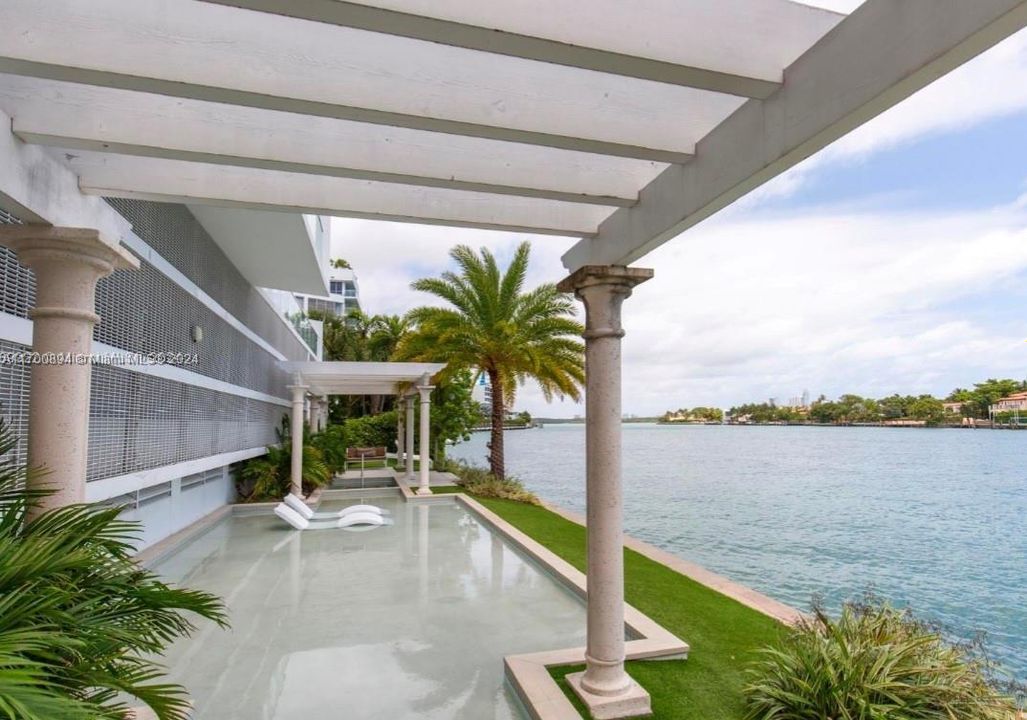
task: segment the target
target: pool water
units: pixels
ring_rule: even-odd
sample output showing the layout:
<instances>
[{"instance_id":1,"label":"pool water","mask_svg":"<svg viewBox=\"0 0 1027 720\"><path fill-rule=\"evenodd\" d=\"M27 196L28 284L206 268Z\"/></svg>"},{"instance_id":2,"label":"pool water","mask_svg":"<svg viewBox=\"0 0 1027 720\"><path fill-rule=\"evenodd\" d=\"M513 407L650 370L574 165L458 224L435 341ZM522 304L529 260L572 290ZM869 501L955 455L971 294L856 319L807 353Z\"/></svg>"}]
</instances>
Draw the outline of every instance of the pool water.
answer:
<instances>
[{"instance_id":1,"label":"pool water","mask_svg":"<svg viewBox=\"0 0 1027 720\"><path fill-rule=\"evenodd\" d=\"M394 524L363 532L340 530L293 532L273 516L230 517L153 566L155 570L174 582L214 592L226 599L233 627L226 632L206 622L193 637L174 644L166 659L173 681L184 684L194 701L196 720L340 720L423 718L505 719L522 717L517 701L503 679L503 655L582 645L585 633L585 612L579 599L513 549L474 515L456 504L413 504L389 496L323 504L321 511L367 501L391 510Z\"/></svg>"}]
</instances>

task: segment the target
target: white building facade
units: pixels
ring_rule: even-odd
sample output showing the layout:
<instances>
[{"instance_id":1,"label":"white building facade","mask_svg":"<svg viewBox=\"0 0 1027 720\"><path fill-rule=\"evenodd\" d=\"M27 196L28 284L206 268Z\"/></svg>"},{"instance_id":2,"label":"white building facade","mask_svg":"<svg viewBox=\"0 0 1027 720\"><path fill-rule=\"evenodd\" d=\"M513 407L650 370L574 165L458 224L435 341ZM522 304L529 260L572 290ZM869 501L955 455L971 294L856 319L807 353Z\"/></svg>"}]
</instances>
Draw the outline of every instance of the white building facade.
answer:
<instances>
[{"instance_id":1,"label":"white building facade","mask_svg":"<svg viewBox=\"0 0 1027 720\"><path fill-rule=\"evenodd\" d=\"M361 309L359 297L359 286L355 272L350 268L331 268L329 276L329 293L324 296L318 296L301 293L296 293L295 298L304 314L314 311L333 314L344 318L351 311Z\"/></svg>"}]
</instances>

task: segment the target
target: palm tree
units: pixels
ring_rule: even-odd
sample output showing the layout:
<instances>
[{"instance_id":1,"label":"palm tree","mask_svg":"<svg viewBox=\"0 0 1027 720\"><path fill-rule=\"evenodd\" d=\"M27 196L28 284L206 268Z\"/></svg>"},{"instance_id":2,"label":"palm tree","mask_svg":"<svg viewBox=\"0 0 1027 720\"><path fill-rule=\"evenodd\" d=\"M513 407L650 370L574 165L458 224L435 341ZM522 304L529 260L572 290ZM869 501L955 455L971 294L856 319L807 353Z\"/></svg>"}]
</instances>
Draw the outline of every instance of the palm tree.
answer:
<instances>
[{"instance_id":1,"label":"palm tree","mask_svg":"<svg viewBox=\"0 0 1027 720\"><path fill-rule=\"evenodd\" d=\"M386 362L393 359L397 349L403 338L410 331L410 322L406 317L395 315L375 315L369 319L369 333L366 339L366 347L369 358L374 361ZM385 406L385 396L379 395L373 395L369 397L371 403L370 414L374 415L382 412Z\"/></svg>"},{"instance_id":2,"label":"palm tree","mask_svg":"<svg viewBox=\"0 0 1027 720\"><path fill-rule=\"evenodd\" d=\"M504 408L512 406L517 386L531 379L540 386L548 402L555 396L579 400L584 379L584 346L578 338L584 329L573 317L573 301L549 282L525 293L523 289L531 248L526 242L519 245L506 271L500 269L492 253L483 247L480 256L467 246L457 246L449 253L461 272L444 272L441 277L421 279L412 284L413 289L435 295L448 303L449 307L424 307L413 310L408 317L418 328L401 343L399 354L409 359L447 362L451 371L474 368L488 376L492 388L490 470L496 477L505 478L503 435Z\"/></svg>"},{"instance_id":3,"label":"palm tree","mask_svg":"<svg viewBox=\"0 0 1027 720\"><path fill-rule=\"evenodd\" d=\"M171 587L133 561L132 541L139 525L117 519L122 508L79 504L45 511L30 522L26 518L49 492L31 489L35 471L28 471L13 460L14 437L0 419L0 717L27 720L119 720L127 714L126 696L134 697L152 709L160 720L185 720L190 714L190 704L183 688L164 681L164 670L155 660L175 638L188 635L195 628L188 612L226 626L223 602L208 593Z\"/></svg>"},{"instance_id":4,"label":"palm tree","mask_svg":"<svg viewBox=\"0 0 1027 720\"><path fill-rule=\"evenodd\" d=\"M371 320L371 331L368 340L368 349L372 358L377 361L388 361L393 359L397 349L405 336L411 330L411 323L407 317L396 315L375 315Z\"/></svg>"}]
</instances>

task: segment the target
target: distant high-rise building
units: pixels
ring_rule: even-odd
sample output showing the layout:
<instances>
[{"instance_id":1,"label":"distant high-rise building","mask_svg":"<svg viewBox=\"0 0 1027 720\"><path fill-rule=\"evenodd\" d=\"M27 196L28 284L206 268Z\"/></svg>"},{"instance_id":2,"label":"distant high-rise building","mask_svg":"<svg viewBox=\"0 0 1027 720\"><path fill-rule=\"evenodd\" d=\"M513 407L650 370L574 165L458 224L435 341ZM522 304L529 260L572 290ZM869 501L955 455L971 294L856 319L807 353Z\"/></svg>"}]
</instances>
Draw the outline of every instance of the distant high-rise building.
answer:
<instances>
[{"instance_id":1,"label":"distant high-rise building","mask_svg":"<svg viewBox=\"0 0 1027 720\"><path fill-rule=\"evenodd\" d=\"M478 403L484 416L489 417L492 410L492 404L493 398L491 385L488 377L485 373L481 373L478 378L472 390L472 399Z\"/></svg>"},{"instance_id":2,"label":"distant high-rise building","mask_svg":"<svg viewBox=\"0 0 1027 720\"><path fill-rule=\"evenodd\" d=\"M305 315L310 311L318 311L344 317L352 310L360 310L358 281L354 271L350 268L332 268L329 275L329 286L330 292L328 296L317 296L298 293L295 296Z\"/></svg>"}]
</instances>

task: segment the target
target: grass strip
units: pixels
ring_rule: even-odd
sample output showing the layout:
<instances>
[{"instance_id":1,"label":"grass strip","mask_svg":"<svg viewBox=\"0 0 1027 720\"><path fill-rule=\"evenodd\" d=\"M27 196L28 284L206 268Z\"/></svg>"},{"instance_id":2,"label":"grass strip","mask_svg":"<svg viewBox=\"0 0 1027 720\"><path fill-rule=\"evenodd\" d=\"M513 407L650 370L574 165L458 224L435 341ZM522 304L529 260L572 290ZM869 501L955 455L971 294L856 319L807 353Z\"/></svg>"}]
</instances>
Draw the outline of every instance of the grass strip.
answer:
<instances>
[{"instance_id":1,"label":"grass strip","mask_svg":"<svg viewBox=\"0 0 1027 720\"><path fill-rule=\"evenodd\" d=\"M627 664L628 672L651 694L654 716L663 720L741 720L744 716L743 671L757 649L773 643L784 629L779 622L634 551L625 549L625 589L627 601L691 645L690 659L683 661L632 661ZM506 500L475 497L477 501L579 569L585 571L585 528L544 508ZM562 677L581 668L561 667L550 670L583 715L588 716ZM461 488L435 488L438 493L460 492Z\"/></svg>"}]
</instances>

